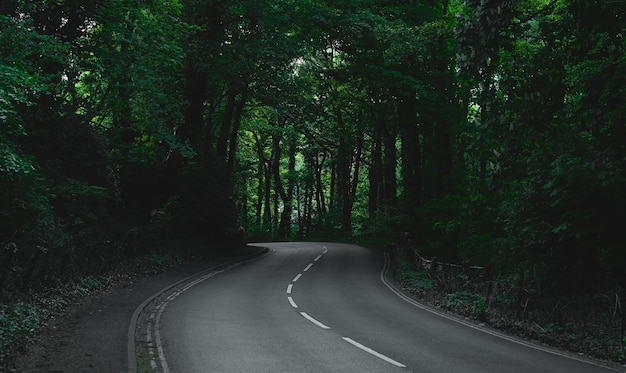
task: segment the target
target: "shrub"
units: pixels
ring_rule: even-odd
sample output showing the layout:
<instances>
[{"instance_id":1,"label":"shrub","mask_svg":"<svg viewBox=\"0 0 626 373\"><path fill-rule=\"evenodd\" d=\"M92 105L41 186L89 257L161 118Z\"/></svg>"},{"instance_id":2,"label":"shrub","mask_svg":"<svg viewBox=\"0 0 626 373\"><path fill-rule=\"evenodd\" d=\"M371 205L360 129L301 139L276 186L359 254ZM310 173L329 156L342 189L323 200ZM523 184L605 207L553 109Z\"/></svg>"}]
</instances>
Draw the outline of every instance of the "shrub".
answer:
<instances>
[{"instance_id":1,"label":"shrub","mask_svg":"<svg viewBox=\"0 0 626 373\"><path fill-rule=\"evenodd\" d=\"M459 291L454 293L447 295L445 299L441 302L440 306L453 312L472 317L476 319L480 319L484 318L486 307L486 303L484 297L481 295L464 291Z\"/></svg>"}]
</instances>

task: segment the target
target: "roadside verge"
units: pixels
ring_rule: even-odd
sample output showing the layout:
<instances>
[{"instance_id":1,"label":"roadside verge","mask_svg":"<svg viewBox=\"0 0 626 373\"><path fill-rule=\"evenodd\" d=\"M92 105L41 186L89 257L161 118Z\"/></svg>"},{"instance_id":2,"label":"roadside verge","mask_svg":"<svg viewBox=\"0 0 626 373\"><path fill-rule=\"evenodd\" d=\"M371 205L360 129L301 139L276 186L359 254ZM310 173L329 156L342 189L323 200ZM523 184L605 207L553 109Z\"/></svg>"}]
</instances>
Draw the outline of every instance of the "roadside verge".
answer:
<instances>
[{"instance_id":1,"label":"roadside verge","mask_svg":"<svg viewBox=\"0 0 626 373\"><path fill-rule=\"evenodd\" d=\"M484 323L479 322L449 311L443 310L419 299L409 292L397 282L393 275L395 265L392 260L389 252L384 252L384 264L380 274L380 280L385 286L399 298L417 308L473 329L496 337L504 340L547 353L569 359L619 372L624 372L624 366L614 362L595 358L581 354L577 354L552 346L541 344L537 341L527 339L504 332L493 328Z\"/></svg>"},{"instance_id":2,"label":"roadside verge","mask_svg":"<svg viewBox=\"0 0 626 373\"><path fill-rule=\"evenodd\" d=\"M129 324L138 308L148 299L179 282L192 277L238 261L242 261L254 255L262 255L267 249L246 246L203 261L187 262L173 266L161 272L141 277L129 277L95 293L76 299L69 305L49 319L17 356L13 358L6 370L0 367L0 372L127 372L129 367L128 356Z\"/></svg>"}]
</instances>

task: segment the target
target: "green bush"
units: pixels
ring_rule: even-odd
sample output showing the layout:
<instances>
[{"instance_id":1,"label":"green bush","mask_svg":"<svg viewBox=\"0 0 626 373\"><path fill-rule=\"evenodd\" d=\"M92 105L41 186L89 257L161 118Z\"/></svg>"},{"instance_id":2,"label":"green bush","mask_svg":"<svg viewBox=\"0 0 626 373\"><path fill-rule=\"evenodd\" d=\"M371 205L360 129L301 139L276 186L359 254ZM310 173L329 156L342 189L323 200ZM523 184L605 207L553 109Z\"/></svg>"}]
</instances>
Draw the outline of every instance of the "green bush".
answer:
<instances>
[{"instance_id":1,"label":"green bush","mask_svg":"<svg viewBox=\"0 0 626 373\"><path fill-rule=\"evenodd\" d=\"M180 259L169 255L163 254L151 253L143 257L148 261L159 267L164 267L176 265L181 263Z\"/></svg>"},{"instance_id":2,"label":"green bush","mask_svg":"<svg viewBox=\"0 0 626 373\"><path fill-rule=\"evenodd\" d=\"M395 277L405 288L414 293L422 293L433 288L434 285L432 280L425 272L417 270L413 264L408 259L405 252L399 252L396 258L396 270Z\"/></svg>"},{"instance_id":3,"label":"green bush","mask_svg":"<svg viewBox=\"0 0 626 373\"><path fill-rule=\"evenodd\" d=\"M476 319L481 319L485 316L486 306L485 298L481 295L464 291L459 291L454 293L447 295L440 305L441 307L460 314L470 316Z\"/></svg>"},{"instance_id":4,"label":"green bush","mask_svg":"<svg viewBox=\"0 0 626 373\"><path fill-rule=\"evenodd\" d=\"M16 341L29 333L33 332L39 328L41 323L41 319L40 314L36 307L25 304L16 304L10 309L6 309L0 310L0 353L3 354L17 349Z\"/></svg>"}]
</instances>

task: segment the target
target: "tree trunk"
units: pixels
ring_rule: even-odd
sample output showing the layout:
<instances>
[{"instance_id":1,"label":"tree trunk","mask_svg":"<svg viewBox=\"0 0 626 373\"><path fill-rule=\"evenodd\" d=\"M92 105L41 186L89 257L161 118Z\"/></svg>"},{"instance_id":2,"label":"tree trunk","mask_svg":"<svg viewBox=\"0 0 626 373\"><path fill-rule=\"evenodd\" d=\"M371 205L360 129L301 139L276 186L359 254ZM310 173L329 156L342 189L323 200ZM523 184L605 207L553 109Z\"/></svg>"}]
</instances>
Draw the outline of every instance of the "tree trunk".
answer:
<instances>
[{"instance_id":1,"label":"tree trunk","mask_svg":"<svg viewBox=\"0 0 626 373\"><path fill-rule=\"evenodd\" d=\"M401 151L402 157L403 197L404 212L410 215L414 214L416 208L420 205L421 199L421 161L419 131L418 132L416 109L416 100L414 94L409 94L399 99L398 106L398 112L402 145Z\"/></svg>"},{"instance_id":2,"label":"tree trunk","mask_svg":"<svg viewBox=\"0 0 626 373\"><path fill-rule=\"evenodd\" d=\"M184 112L184 123L178 132L183 141L189 141L196 151L200 151L200 139L198 137L204 124L204 119L203 115L204 107L208 85L208 77L196 70L191 68L186 71L186 79L185 100L188 104Z\"/></svg>"},{"instance_id":3,"label":"tree trunk","mask_svg":"<svg viewBox=\"0 0 626 373\"><path fill-rule=\"evenodd\" d=\"M265 163L265 168L264 166L265 174L265 186L264 190L265 194L264 199L263 228L268 230L267 234L268 232L271 236L272 230L271 231L272 223L271 197L271 175L269 163Z\"/></svg>"},{"instance_id":4,"label":"tree trunk","mask_svg":"<svg viewBox=\"0 0 626 373\"><path fill-rule=\"evenodd\" d=\"M227 101L225 106L216 149L216 153L220 160L226 161L227 157L228 140L231 132L231 124L233 120L238 92L233 88L229 87L227 95Z\"/></svg>"},{"instance_id":5,"label":"tree trunk","mask_svg":"<svg viewBox=\"0 0 626 373\"><path fill-rule=\"evenodd\" d=\"M368 174L369 187L368 204L368 211L370 219L375 218L377 213L379 210L379 203L382 193L382 177L383 173L382 166L382 124L379 117L376 122L372 141L371 162Z\"/></svg>"},{"instance_id":6,"label":"tree trunk","mask_svg":"<svg viewBox=\"0 0 626 373\"><path fill-rule=\"evenodd\" d=\"M241 123L241 119L243 111L247 102L247 94L248 90L246 86L241 94L237 103L234 111L233 122L231 128L230 138L228 146L229 146L227 165L227 170L229 175L232 175L236 158L237 146L237 140Z\"/></svg>"},{"instance_id":7,"label":"tree trunk","mask_svg":"<svg viewBox=\"0 0 626 373\"><path fill-rule=\"evenodd\" d=\"M255 216L255 226L258 231L261 226L261 221L263 202L264 191L263 187L264 173L263 161L259 157L259 161L257 175L258 181L257 194L257 198Z\"/></svg>"},{"instance_id":8,"label":"tree trunk","mask_svg":"<svg viewBox=\"0 0 626 373\"><path fill-rule=\"evenodd\" d=\"M280 238L287 238L291 230L291 216L293 209L293 195L294 185L293 180L289 180L288 183L287 190L285 190L280 173L280 161L282 157L281 145L281 136L276 135L273 139L273 171L275 186L275 190L283 203L283 209L278 227L277 234ZM292 140L292 142L289 146L289 155L288 170L290 176L295 172L296 151L296 147ZM281 127L284 127L284 121Z\"/></svg>"},{"instance_id":9,"label":"tree trunk","mask_svg":"<svg viewBox=\"0 0 626 373\"><path fill-rule=\"evenodd\" d=\"M326 200L323 187L322 180L322 174L327 155L328 154L324 153L321 160L319 160L317 155L313 158L315 171L316 193L316 199L318 214L325 215L327 211L326 204Z\"/></svg>"},{"instance_id":10,"label":"tree trunk","mask_svg":"<svg viewBox=\"0 0 626 373\"><path fill-rule=\"evenodd\" d=\"M351 217L352 208L354 204L356 197L357 190L359 182L361 162L364 140L363 131L359 130L356 138L357 142L353 160L353 173L352 180L348 180L348 185L350 190L347 209L350 213Z\"/></svg>"},{"instance_id":11,"label":"tree trunk","mask_svg":"<svg viewBox=\"0 0 626 373\"><path fill-rule=\"evenodd\" d=\"M346 140L345 132L342 113L340 109L336 109L335 113L338 127L339 136L339 140L337 156L337 201L341 214L341 225L343 233L350 234L352 230L351 209L350 196L351 192L350 183L350 156L351 150L349 145Z\"/></svg>"},{"instance_id":12,"label":"tree trunk","mask_svg":"<svg viewBox=\"0 0 626 373\"><path fill-rule=\"evenodd\" d=\"M397 165L397 151L396 146L397 134L395 129L387 128L383 131L383 140L384 144L383 155L384 155L383 162L383 178L382 197L384 202L385 208L397 206L397 177L396 173Z\"/></svg>"}]
</instances>

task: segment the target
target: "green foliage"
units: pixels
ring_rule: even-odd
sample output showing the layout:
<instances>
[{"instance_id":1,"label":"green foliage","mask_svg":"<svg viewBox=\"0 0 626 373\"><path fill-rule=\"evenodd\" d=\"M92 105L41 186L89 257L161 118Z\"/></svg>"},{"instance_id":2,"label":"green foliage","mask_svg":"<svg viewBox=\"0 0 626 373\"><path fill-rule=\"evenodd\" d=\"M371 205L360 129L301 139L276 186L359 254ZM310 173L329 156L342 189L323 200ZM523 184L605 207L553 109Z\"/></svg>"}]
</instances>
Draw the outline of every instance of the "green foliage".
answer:
<instances>
[{"instance_id":1,"label":"green foliage","mask_svg":"<svg viewBox=\"0 0 626 373\"><path fill-rule=\"evenodd\" d=\"M0 247L14 248L0 252L0 280L15 285L20 276L36 282L87 262L95 266L101 256L78 242L97 235L106 223L137 215L165 236L198 233L203 239L240 244L244 227L248 238L358 239L367 242L393 241L399 232L410 232L424 254L455 262L466 260L505 272L517 264L538 271L542 290L558 292L589 292L626 284L624 244L626 165L625 95L624 4L598 1L436 1L400 4L385 2L238 1L232 2L158 0L146 2L11 2L13 8L0 17ZM406 278L424 291L430 286L425 278ZM110 258L122 255L111 248Z\"/></svg>"},{"instance_id":2,"label":"green foliage","mask_svg":"<svg viewBox=\"0 0 626 373\"><path fill-rule=\"evenodd\" d=\"M483 319L486 309L486 303L484 297L478 294L470 293L466 291L458 291L448 295L440 304L441 307L463 315L467 315L477 319Z\"/></svg>"},{"instance_id":3,"label":"green foliage","mask_svg":"<svg viewBox=\"0 0 626 373\"><path fill-rule=\"evenodd\" d=\"M31 101L31 95L40 90L41 88L36 79L29 75L27 72L0 62L0 123L4 123L0 139L6 141L5 136L16 136L25 135L23 127L17 109L18 106L23 105L29 106L33 104ZM23 171L29 169L23 166L16 168L0 164L0 170L4 172L8 170L19 171ZM7 162L7 149L3 149L3 156L1 160ZM8 148L8 143L3 145Z\"/></svg>"},{"instance_id":4,"label":"green foliage","mask_svg":"<svg viewBox=\"0 0 626 373\"><path fill-rule=\"evenodd\" d=\"M406 254L403 250L402 252L398 252L395 258L395 271L394 276L402 285L407 291L414 292L420 294L433 288L434 284L432 280L425 272L417 270L413 264L409 260Z\"/></svg>"},{"instance_id":5,"label":"green foliage","mask_svg":"<svg viewBox=\"0 0 626 373\"><path fill-rule=\"evenodd\" d=\"M166 201L163 207L155 209L150 212L150 222L160 229L166 229L177 219L178 209L180 209L180 196L174 195Z\"/></svg>"},{"instance_id":6,"label":"green foliage","mask_svg":"<svg viewBox=\"0 0 626 373\"><path fill-rule=\"evenodd\" d=\"M32 160L19 154L12 145L6 142L0 142L0 172L7 178L15 178L15 174L30 174L34 169Z\"/></svg>"},{"instance_id":7,"label":"green foliage","mask_svg":"<svg viewBox=\"0 0 626 373\"><path fill-rule=\"evenodd\" d=\"M13 351L17 348L17 340L37 330L40 326L41 322L41 318L37 309L31 305L23 304L17 304L9 308L0 309L0 356Z\"/></svg>"},{"instance_id":8,"label":"green foliage","mask_svg":"<svg viewBox=\"0 0 626 373\"><path fill-rule=\"evenodd\" d=\"M500 248L496 238L501 235L501 228L496 222L496 213L488 198L481 191L468 189L467 192L474 192L474 195L451 195L429 201L423 204L417 211L417 222L424 241L420 248L421 252L428 257L435 257L448 262L461 262L466 261L480 265L499 265L506 259L494 255Z\"/></svg>"},{"instance_id":9,"label":"green foliage","mask_svg":"<svg viewBox=\"0 0 626 373\"><path fill-rule=\"evenodd\" d=\"M78 180L72 179L66 179L61 183L54 186L53 193L58 193L69 196L69 198L104 198L108 197L108 191L106 188L92 185L87 185Z\"/></svg>"},{"instance_id":10,"label":"green foliage","mask_svg":"<svg viewBox=\"0 0 626 373\"><path fill-rule=\"evenodd\" d=\"M492 237L493 242L490 256L503 265L519 262L542 268L543 289L563 293L592 292L624 281L614 268L614 263L625 263L617 248L624 239L616 236L616 224L623 224L624 147L623 142L623 126L615 119L624 113L625 105L613 100L622 94L624 74L623 63L623 39L617 37L621 21L615 15L624 5L614 7L598 2L538 2L490 2L474 4L457 30L461 48L459 58L463 69L472 70L479 87L474 101L482 107L474 119L480 127L480 137L474 138L489 188L485 205L492 213L488 215L499 229ZM601 25L587 22L589 11L611 21ZM574 25L567 32L563 25Z\"/></svg>"},{"instance_id":11,"label":"green foliage","mask_svg":"<svg viewBox=\"0 0 626 373\"><path fill-rule=\"evenodd\" d=\"M105 285L102 280L91 276L87 276L78 280L74 285L72 291L75 296L84 296L104 287Z\"/></svg>"},{"instance_id":12,"label":"green foliage","mask_svg":"<svg viewBox=\"0 0 626 373\"><path fill-rule=\"evenodd\" d=\"M405 216L395 209L391 209L377 213L373 218L365 218L363 225L359 230L355 232L355 236L358 237L359 241L370 244L383 244L393 242L403 230L406 225L407 216Z\"/></svg>"},{"instance_id":13,"label":"green foliage","mask_svg":"<svg viewBox=\"0 0 626 373\"><path fill-rule=\"evenodd\" d=\"M154 252L144 256L144 259L150 262L159 267L167 267L182 263L180 259L170 255L166 254L158 254Z\"/></svg>"}]
</instances>

